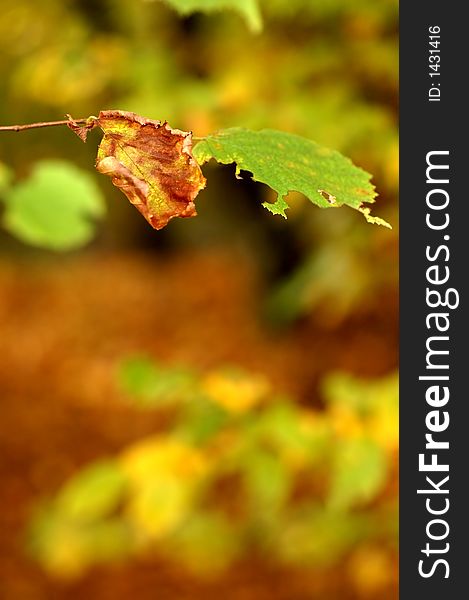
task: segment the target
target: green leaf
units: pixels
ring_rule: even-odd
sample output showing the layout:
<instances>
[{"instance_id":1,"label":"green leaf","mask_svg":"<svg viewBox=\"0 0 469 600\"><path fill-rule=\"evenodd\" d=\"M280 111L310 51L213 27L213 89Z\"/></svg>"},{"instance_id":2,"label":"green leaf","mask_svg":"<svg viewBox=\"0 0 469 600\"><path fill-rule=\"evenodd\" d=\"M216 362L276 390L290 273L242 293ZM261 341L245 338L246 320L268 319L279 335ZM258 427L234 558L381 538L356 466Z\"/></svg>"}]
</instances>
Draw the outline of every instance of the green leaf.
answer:
<instances>
[{"instance_id":1,"label":"green leaf","mask_svg":"<svg viewBox=\"0 0 469 600\"><path fill-rule=\"evenodd\" d=\"M4 226L11 233L23 241L33 245L58 250L66 250L78 247L90 240L94 231L93 219L102 216L104 212L104 204L101 194L94 181L93 177L78 168L63 161L49 160L38 162L29 178L10 188L4 195L6 210L3 217Z\"/></svg>"},{"instance_id":2,"label":"green leaf","mask_svg":"<svg viewBox=\"0 0 469 600\"><path fill-rule=\"evenodd\" d=\"M124 360L120 365L118 375L120 387L127 393L146 403L147 401L151 402L158 394L159 374L154 363L151 359L143 357L133 357Z\"/></svg>"},{"instance_id":3,"label":"green leaf","mask_svg":"<svg viewBox=\"0 0 469 600\"><path fill-rule=\"evenodd\" d=\"M131 531L127 523L118 517L86 524L68 520L61 515L50 510L43 510L36 518L30 527L29 547L32 554L49 572L61 577L78 577L93 564L117 560L127 555L130 551L132 542Z\"/></svg>"},{"instance_id":4,"label":"green leaf","mask_svg":"<svg viewBox=\"0 0 469 600\"><path fill-rule=\"evenodd\" d=\"M386 410L389 419L391 414L397 413L399 404L398 391L398 373L393 373L385 377L370 380L358 378L344 372L330 372L323 381L322 388L327 406L335 408L342 407L347 407L360 417L370 416L381 410Z\"/></svg>"},{"instance_id":5,"label":"green leaf","mask_svg":"<svg viewBox=\"0 0 469 600\"><path fill-rule=\"evenodd\" d=\"M241 542L240 528L221 512L210 511L212 512L198 512L191 515L171 537L165 546L170 550L170 556L175 556L194 572L211 574L220 572L228 566L239 554Z\"/></svg>"},{"instance_id":6,"label":"green leaf","mask_svg":"<svg viewBox=\"0 0 469 600\"><path fill-rule=\"evenodd\" d=\"M4 194L10 186L13 176L11 170L4 164L0 162L0 194Z\"/></svg>"},{"instance_id":7,"label":"green leaf","mask_svg":"<svg viewBox=\"0 0 469 600\"><path fill-rule=\"evenodd\" d=\"M285 520L279 522L280 528L278 535L278 540L273 549L285 562L294 565L323 566L332 565L349 549L355 547L363 539L369 541L373 533L370 529L370 517L369 513L338 512L326 509L312 502L292 510Z\"/></svg>"},{"instance_id":8,"label":"green leaf","mask_svg":"<svg viewBox=\"0 0 469 600\"><path fill-rule=\"evenodd\" d=\"M199 397L195 396L193 400L186 403L185 409L183 415L182 423L178 430L180 436L184 439L197 446L206 444L215 436L219 433L222 428L226 427L229 420L229 415L223 408L209 401L202 394Z\"/></svg>"},{"instance_id":9,"label":"green leaf","mask_svg":"<svg viewBox=\"0 0 469 600\"><path fill-rule=\"evenodd\" d=\"M101 460L86 467L68 481L57 498L57 507L62 517L76 521L85 522L97 520L110 514L121 502L127 483L125 475L114 461L108 460Z\"/></svg>"},{"instance_id":10,"label":"green leaf","mask_svg":"<svg viewBox=\"0 0 469 600\"><path fill-rule=\"evenodd\" d=\"M262 30L262 20L257 0L163 0L182 15L188 15L197 12L210 12L226 10L235 10L244 18L251 31L258 32Z\"/></svg>"},{"instance_id":11,"label":"green leaf","mask_svg":"<svg viewBox=\"0 0 469 600\"><path fill-rule=\"evenodd\" d=\"M248 453L244 467L244 478L251 506L256 509L264 515L278 511L286 501L291 486L290 476L279 455L274 453L258 449Z\"/></svg>"},{"instance_id":12,"label":"green leaf","mask_svg":"<svg viewBox=\"0 0 469 600\"><path fill-rule=\"evenodd\" d=\"M157 364L150 358L134 356L127 359L121 363L118 374L120 385L124 392L131 396L135 404L143 408L152 408L173 403L182 403L190 394L194 385L194 379L192 374L188 369L179 367L165 367Z\"/></svg>"},{"instance_id":13,"label":"green leaf","mask_svg":"<svg viewBox=\"0 0 469 600\"><path fill-rule=\"evenodd\" d=\"M332 474L328 500L329 506L335 510L347 509L356 503L369 501L378 494L387 477L387 465L384 451L372 441L364 438L341 440L336 449L335 459Z\"/></svg>"},{"instance_id":14,"label":"green leaf","mask_svg":"<svg viewBox=\"0 0 469 600\"><path fill-rule=\"evenodd\" d=\"M261 417L256 417L258 431L264 432L264 438L292 461L306 461L310 464L323 456L330 439L330 428L324 421L318 420L308 421L308 413L303 413L290 401L284 401L275 404L271 404Z\"/></svg>"},{"instance_id":15,"label":"green leaf","mask_svg":"<svg viewBox=\"0 0 469 600\"><path fill-rule=\"evenodd\" d=\"M291 190L302 193L312 202L322 208L334 208L346 205L362 212L368 221L390 227L385 221L369 216L369 208L363 207L363 203L373 203L376 195L374 186L370 183L371 175L356 166L347 158L335 151L331 150L303 137L279 131L266 129L257 132L241 128L230 128L206 137L195 146L193 154L201 165L212 158L223 164L236 163L236 175L242 170L251 172L254 180L269 185L278 195L276 202L263 204L270 212L286 217L285 210L289 207L285 197Z\"/></svg>"},{"instance_id":16,"label":"green leaf","mask_svg":"<svg viewBox=\"0 0 469 600\"><path fill-rule=\"evenodd\" d=\"M127 508L126 514L130 521L134 530L138 531L142 540L157 540L163 538L177 528L192 510L192 501L193 489L192 482L182 477L164 475L149 480L144 487L134 491Z\"/></svg>"}]
</instances>

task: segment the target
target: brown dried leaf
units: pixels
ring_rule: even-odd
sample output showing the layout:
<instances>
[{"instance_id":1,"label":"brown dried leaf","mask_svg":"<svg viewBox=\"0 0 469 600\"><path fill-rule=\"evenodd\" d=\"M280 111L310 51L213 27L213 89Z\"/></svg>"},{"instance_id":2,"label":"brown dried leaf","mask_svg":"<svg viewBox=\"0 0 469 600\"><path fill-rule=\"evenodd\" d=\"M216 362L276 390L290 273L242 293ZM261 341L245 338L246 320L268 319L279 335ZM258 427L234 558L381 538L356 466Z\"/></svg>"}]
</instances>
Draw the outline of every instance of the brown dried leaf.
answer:
<instances>
[{"instance_id":1,"label":"brown dried leaf","mask_svg":"<svg viewBox=\"0 0 469 600\"><path fill-rule=\"evenodd\" d=\"M111 110L101 111L98 118L88 119L85 125L81 126L71 120L69 127L85 141L88 131L97 125L103 130L104 136L98 148L96 167L98 171L111 177L113 184L120 188L130 201L155 229L162 229L173 217L190 217L196 215L194 200L200 190L205 187L205 179L198 164L192 156L192 134L172 128L165 122L150 120L130 112Z\"/></svg>"},{"instance_id":2,"label":"brown dried leaf","mask_svg":"<svg viewBox=\"0 0 469 600\"><path fill-rule=\"evenodd\" d=\"M83 142L86 142L88 132L96 126L97 122L97 118L91 116L87 118L85 122L81 121L76 121L72 118L70 114L67 114L69 121L67 125Z\"/></svg>"}]
</instances>

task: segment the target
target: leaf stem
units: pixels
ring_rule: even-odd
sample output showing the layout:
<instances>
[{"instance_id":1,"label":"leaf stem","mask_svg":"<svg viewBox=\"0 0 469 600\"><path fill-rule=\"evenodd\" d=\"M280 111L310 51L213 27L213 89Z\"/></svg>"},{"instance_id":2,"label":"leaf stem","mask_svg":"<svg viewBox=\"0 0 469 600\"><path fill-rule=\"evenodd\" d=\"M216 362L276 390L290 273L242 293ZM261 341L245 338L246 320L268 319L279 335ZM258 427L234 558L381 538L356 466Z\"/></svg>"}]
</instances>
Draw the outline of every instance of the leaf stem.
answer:
<instances>
[{"instance_id":1,"label":"leaf stem","mask_svg":"<svg viewBox=\"0 0 469 600\"><path fill-rule=\"evenodd\" d=\"M71 119L56 121L46 122L42 122L20 125L16 125L0 126L0 131L12 131L17 132L25 130L32 129L48 127L64 125L71 123L79 124L86 123L87 119L83 118L81 119Z\"/></svg>"}]
</instances>

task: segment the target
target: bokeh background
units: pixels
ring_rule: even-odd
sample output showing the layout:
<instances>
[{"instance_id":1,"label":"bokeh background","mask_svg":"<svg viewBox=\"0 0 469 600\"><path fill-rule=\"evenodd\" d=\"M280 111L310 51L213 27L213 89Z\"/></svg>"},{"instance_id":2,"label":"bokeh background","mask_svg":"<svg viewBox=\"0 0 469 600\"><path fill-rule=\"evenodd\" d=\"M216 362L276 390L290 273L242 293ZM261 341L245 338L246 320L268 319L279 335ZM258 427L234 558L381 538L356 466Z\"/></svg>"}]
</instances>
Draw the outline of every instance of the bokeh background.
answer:
<instances>
[{"instance_id":1,"label":"bokeh background","mask_svg":"<svg viewBox=\"0 0 469 600\"><path fill-rule=\"evenodd\" d=\"M397 84L397 0L251 0L207 3L229 6L221 11L179 13L164 2L137 0L17 0L0 2L0 124L9 124L87 116L109 108L133 111L201 136L223 127L275 128L302 135L344 153L372 174L379 195L374 212L393 224L393 231L367 224L356 210L319 210L299 195L291 194L288 220L273 216L260 206L272 192L265 186L234 177L234 166L206 165L207 188L197 197L198 218L173 220L164 231L154 232L109 180L92 171L99 133L93 132L85 146L65 127L0 134L0 163L17 187L40 165L52 165L51 179L64 201L86 181L97 197L105 199L106 216L83 234L73 250L56 252L25 243L3 229L0 233L0 480L0 598L8 600L93 599L243 600L378 599L397 598ZM58 225L72 237L78 226L58 217Z\"/></svg>"}]
</instances>

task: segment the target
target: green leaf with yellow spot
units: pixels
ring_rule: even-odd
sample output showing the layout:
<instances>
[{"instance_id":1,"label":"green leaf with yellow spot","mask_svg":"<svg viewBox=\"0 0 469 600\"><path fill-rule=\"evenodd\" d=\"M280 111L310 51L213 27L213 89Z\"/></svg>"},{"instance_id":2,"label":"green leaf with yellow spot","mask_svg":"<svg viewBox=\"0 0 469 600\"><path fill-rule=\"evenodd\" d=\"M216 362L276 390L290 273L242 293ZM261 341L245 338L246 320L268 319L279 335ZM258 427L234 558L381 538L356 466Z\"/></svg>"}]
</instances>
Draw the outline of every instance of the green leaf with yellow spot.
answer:
<instances>
[{"instance_id":1,"label":"green leaf with yellow spot","mask_svg":"<svg viewBox=\"0 0 469 600\"><path fill-rule=\"evenodd\" d=\"M285 211L289 206L285 198L290 191L302 192L311 202L322 208L335 208L345 205L362 212L369 222L391 227L384 220L369 216L370 209L364 207L364 203L373 203L376 195L375 188L370 181L371 175L354 165L350 160L339 153L300 136L284 132L268 129L253 131L241 128L230 128L205 137L194 148L194 156L199 163L203 164L213 158L218 162L224 164L236 163L236 174L243 170L252 173L253 180L267 184L279 195L274 203L265 202L263 205L274 214L278 214L286 217Z\"/></svg>"}]
</instances>

